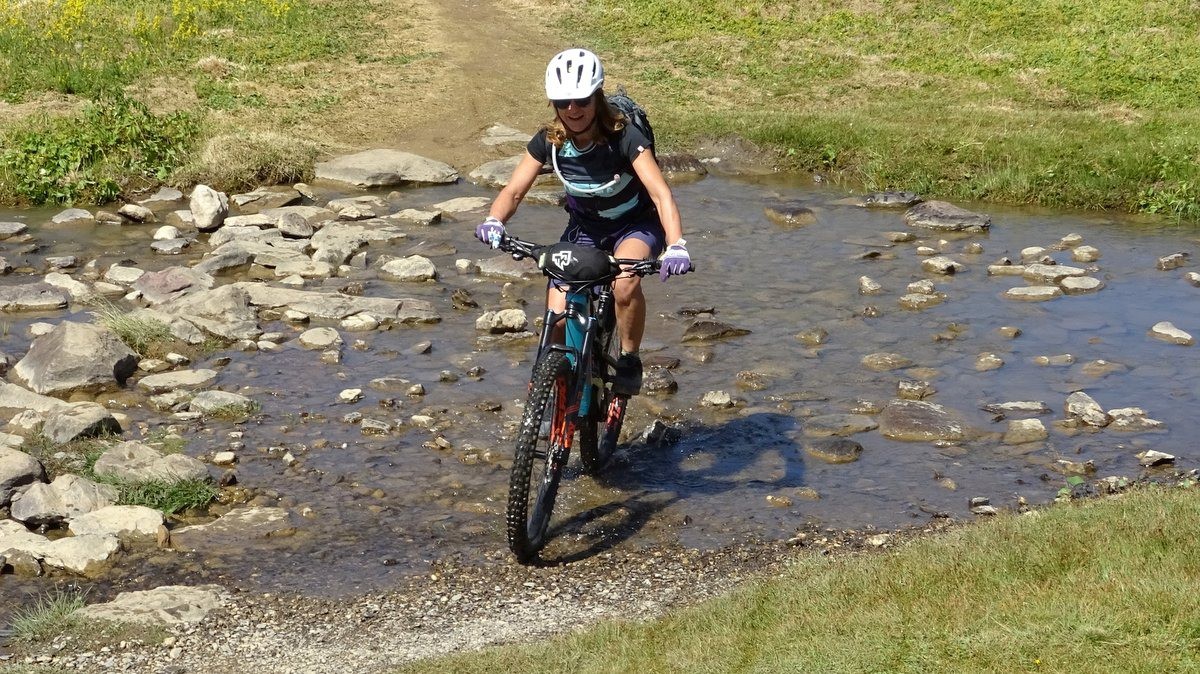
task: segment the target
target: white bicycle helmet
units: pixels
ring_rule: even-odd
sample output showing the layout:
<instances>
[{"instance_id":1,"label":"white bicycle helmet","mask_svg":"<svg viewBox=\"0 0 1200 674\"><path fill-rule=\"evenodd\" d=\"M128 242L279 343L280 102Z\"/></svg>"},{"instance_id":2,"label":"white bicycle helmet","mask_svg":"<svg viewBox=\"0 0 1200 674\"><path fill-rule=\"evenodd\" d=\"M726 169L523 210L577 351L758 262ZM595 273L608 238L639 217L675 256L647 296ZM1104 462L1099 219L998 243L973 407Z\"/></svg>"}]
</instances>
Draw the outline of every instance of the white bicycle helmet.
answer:
<instances>
[{"instance_id":1,"label":"white bicycle helmet","mask_svg":"<svg viewBox=\"0 0 1200 674\"><path fill-rule=\"evenodd\" d=\"M547 97L552 100L582 99L589 96L602 86L604 78L603 66L595 54L585 49L574 48L560 52L551 59L546 69L545 84Z\"/></svg>"}]
</instances>

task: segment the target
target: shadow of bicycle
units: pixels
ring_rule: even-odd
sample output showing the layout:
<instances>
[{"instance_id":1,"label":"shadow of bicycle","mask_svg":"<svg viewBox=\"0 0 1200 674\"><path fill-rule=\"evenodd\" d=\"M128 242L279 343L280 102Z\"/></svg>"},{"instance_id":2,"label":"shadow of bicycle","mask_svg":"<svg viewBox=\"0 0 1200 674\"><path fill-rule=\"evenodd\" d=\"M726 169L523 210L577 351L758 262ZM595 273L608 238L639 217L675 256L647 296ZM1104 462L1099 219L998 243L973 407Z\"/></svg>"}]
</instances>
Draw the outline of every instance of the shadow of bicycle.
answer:
<instances>
[{"instance_id":1,"label":"shadow of bicycle","mask_svg":"<svg viewBox=\"0 0 1200 674\"><path fill-rule=\"evenodd\" d=\"M649 442L643 437L620 447L611 465L599 476L568 475L571 490L588 489L607 497L601 504L570 512L570 499L559 502L560 518L551 525L551 540L539 563L546 565L568 564L604 553L635 537L654 521L668 528L688 525L690 516L677 515L680 510L707 512L704 500L737 498L749 504L774 491L805 486L805 470L797 437L801 422L789 415L761 411L711 426L700 425L681 428L677 438Z\"/></svg>"}]
</instances>

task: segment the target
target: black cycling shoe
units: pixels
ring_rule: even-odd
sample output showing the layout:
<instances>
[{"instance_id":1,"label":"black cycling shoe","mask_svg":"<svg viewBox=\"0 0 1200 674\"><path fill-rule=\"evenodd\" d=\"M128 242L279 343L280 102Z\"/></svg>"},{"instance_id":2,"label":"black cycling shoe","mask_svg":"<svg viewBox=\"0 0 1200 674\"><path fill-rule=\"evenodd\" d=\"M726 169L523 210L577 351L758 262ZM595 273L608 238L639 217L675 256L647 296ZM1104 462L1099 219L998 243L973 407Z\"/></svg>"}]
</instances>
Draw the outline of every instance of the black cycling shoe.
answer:
<instances>
[{"instance_id":1,"label":"black cycling shoe","mask_svg":"<svg viewBox=\"0 0 1200 674\"><path fill-rule=\"evenodd\" d=\"M642 362L637 354L622 354L617 361L615 375L613 381L613 393L630 396L639 394L642 386L643 372Z\"/></svg>"}]
</instances>

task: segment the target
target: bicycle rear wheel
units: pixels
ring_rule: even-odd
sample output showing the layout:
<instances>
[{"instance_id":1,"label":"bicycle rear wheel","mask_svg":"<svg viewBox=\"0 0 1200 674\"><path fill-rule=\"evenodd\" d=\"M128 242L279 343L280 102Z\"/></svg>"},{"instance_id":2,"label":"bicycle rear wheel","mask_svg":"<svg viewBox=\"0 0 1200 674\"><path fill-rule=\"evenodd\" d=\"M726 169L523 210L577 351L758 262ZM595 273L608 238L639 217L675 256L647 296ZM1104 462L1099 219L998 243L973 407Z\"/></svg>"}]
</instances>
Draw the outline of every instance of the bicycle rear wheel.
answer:
<instances>
[{"instance_id":1,"label":"bicycle rear wheel","mask_svg":"<svg viewBox=\"0 0 1200 674\"><path fill-rule=\"evenodd\" d=\"M607 353L608 359L598 358L594 366L597 370L605 373L602 386L593 385L592 407L587 419L583 420L580 426L580 457L585 471L591 474L598 473L607 466L616 448L628 400L628 396L613 393L611 378L613 371L612 365L620 355L620 341L614 330L606 333L603 353Z\"/></svg>"},{"instance_id":2,"label":"bicycle rear wheel","mask_svg":"<svg viewBox=\"0 0 1200 674\"><path fill-rule=\"evenodd\" d=\"M506 519L508 544L517 559L523 563L533 560L546 543L549 524L561 477L567 462L575 424L574 414L567 412L571 387L572 366L562 351L546 351L535 367L518 437L510 480ZM548 432L542 433L545 420Z\"/></svg>"}]
</instances>

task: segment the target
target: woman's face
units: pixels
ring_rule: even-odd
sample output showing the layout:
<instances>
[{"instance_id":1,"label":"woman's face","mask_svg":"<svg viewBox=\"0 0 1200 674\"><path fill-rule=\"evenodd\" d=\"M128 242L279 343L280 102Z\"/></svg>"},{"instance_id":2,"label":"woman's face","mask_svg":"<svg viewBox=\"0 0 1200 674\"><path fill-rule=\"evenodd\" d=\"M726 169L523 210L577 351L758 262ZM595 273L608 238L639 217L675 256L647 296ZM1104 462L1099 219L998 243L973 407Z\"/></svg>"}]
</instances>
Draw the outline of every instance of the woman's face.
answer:
<instances>
[{"instance_id":1,"label":"woman's face","mask_svg":"<svg viewBox=\"0 0 1200 674\"><path fill-rule=\"evenodd\" d=\"M572 134L581 134L587 131L592 125L596 117L595 94L583 99L575 99L568 101L554 101L557 114L560 120L568 131Z\"/></svg>"}]
</instances>

